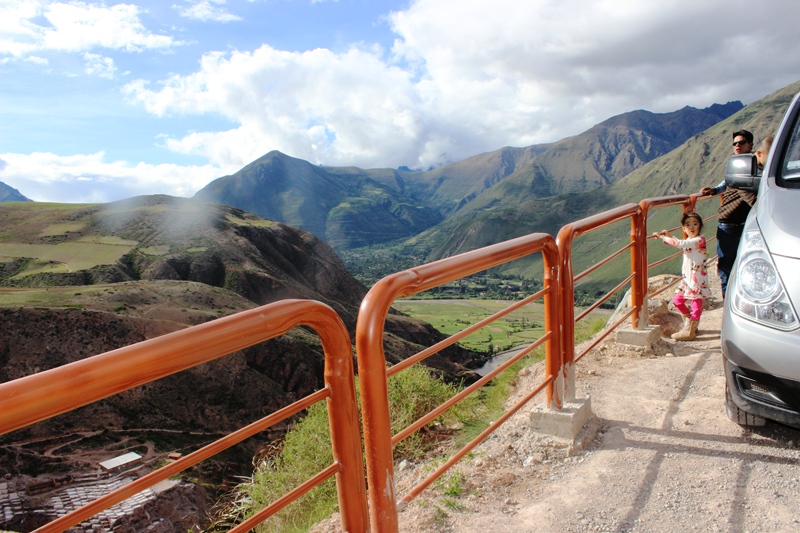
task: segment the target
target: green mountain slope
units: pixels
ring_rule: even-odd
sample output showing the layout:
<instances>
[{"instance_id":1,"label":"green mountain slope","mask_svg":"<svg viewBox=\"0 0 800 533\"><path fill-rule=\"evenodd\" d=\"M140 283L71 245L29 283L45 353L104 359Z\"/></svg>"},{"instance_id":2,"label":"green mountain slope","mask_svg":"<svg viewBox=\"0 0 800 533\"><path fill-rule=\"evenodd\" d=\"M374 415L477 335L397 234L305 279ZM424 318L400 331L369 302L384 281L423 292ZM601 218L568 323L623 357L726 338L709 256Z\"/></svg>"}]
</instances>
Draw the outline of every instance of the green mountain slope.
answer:
<instances>
[{"instance_id":1,"label":"green mountain slope","mask_svg":"<svg viewBox=\"0 0 800 533\"><path fill-rule=\"evenodd\" d=\"M416 200L437 209L442 215L446 216L463 207L490 188L513 173L522 166L548 150L553 144L541 144L522 148L506 147L490 152L476 155L461 161L450 163L429 171L400 176L403 189Z\"/></svg>"},{"instance_id":2,"label":"green mountain slope","mask_svg":"<svg viewBox=\"0 0 800 533\"><path fill-rule=\"evenodd\" d=\"M117 310L121 315L133 317L132 309L150 309L153 302L161 302L146 316L173 317L182 324L195 323L240 310L214 304L218 297L200 298L209 302L207 306L192 305L189 313L179 299L155 296L148 284L168 281L193 282L207 288L223 290L257 305L290 298L312 299L326 303L338 313L350 331L354 331L358 309L367 289L350 274L331 247L310 233L227 206L188 199L160 195L139 197L107 204L54 204L34 202L0 204L0 304L16 307L44 300L33 288L115 285L108 295L111 303L104 307L95 299L76 298L75 303L100 311ZM395 339L388 357L395 362L415 352L419 345L432 344L442 337L428 324L398 314L389 316L387 330ZM455 346L449 353L432 361L431 365L453 377L462 373L474 354ZM19 289L28 288L31 301L20 300ZM126 284L124 292L130 295L122 300L119 285ZM169 309L172 301L178 309Z\"/></svg>"},{"instance_id":3,"label":"green mountain slope","mask_svg":"<svg viewBox=\"0 0 800 533\"><path fill-rule=\"evenodd\" d=\"M504 180L484 193L446 223L466 221L494 209L504 210L523 205L535 199L599 189L615 182L639 168L678 147L689 138L717 123L723 117L742 107L739 101L702 110L687 107L676 112L657 115L646 111L635 111L614 117L577 136L561 141L544 153L528 162Z\"/></svg>"},{"instance_id":4,"label":"green mountain slope","mask_svg":"<svg viewBox=\"0 0 800 533\"><path fill-rule=\"evenodd\" d=\"M9 186L2 182L0 182L0 203L7 202L30 202L31 200L21 194L18 190L14 188Z\"/></svg>"},{"instance_id":5,"label":"green mountain slope","mask_svg":"<svg viewBox=\"0 0 800 533\"><path fill-rule=\"evenodd\" d=\"M403 171L383 170L363 170L355 168L331 168L312 165L308 162L273 151L250 164L235 174L215 180L198 192L194 198L234 206L262 217L280 221L311 232L337 248L345 248L404 238L417 233L441 221L442 217L436 210L416 202L394 187L388 186Z\"/></svg>"},{"instance_id":6,"label":"green mountain slope","mask_svg":"<svg viewBox=\"0 0 800 533\"><path fill-rule=\"evenodd\" d=\"M605 210L631 202L636 203L645 198L676 194L697 193L702 186L713 186L721 181L727 160L732 153L731 132L744 128L753 131L757 141L774 133L791 99L800 89L798 82L765 97L706 130L693 136L678 148L634 171L608 186L578 193L573 192L546 198L531 198L521 201L519 192L498 198L494 204L477 209L482 197L475 204L451 217L436 227L406 241L405 246L417 253L427 253L426 260L438 259L532 232L545 232L554 235L566 224ZM630 226L623 224L616 228L604 229L590 239L606 245L589 246L581 250L579 261L583 264L591 264L609 253L608 243L626 240ZM678 212L656 214L648 223L651 228L660 229L677 226ZM529 262L527 267L517 266L514 272L540 277L538 263ZM713 201L704 202L702 209L710 214L715 211ZM706 228L706 234L713 235L713 228ZM501 186L512 182L510 176Z\"/></svg>"},{"instance_id":7,"label":"green mountain slope","mask_svg":"<svg viewBox=\"0 0 800 533\"><path fill-rule=\"evenodd\" d=\"M310 298L327 302L353 319L365 288L353 280L329 246L306 232L223 205L159 195L139 197L107 204L83 204L10 203L0 206L0 278L0 285L26 287L46 285L87 285L138 280L175 280L194 281L230 290L258 304L289 298Z\"/></svg>"},{"instance_id":8,"label":"green mountain slope","mask_svg":"<svg viewBox=\"0 0 800 533\"><path fill-rule=\"evenodd\" d=\"M672 113L631 112L611 118L580 135L556 143L518 148L509 147L478 155L425 172L414 172L402 170L319 166L273 151L234 174L215 180L196 194L195 198L231 205L266 218L277 220L313 232L339 251L411 238L459 212L466 218L513 198L517 202L569 192L578 192L612 183L636 168L678 146L688 138L741 108L741 102L732 102L700 110L688 107Z\"/></svg>"}]
</instances>

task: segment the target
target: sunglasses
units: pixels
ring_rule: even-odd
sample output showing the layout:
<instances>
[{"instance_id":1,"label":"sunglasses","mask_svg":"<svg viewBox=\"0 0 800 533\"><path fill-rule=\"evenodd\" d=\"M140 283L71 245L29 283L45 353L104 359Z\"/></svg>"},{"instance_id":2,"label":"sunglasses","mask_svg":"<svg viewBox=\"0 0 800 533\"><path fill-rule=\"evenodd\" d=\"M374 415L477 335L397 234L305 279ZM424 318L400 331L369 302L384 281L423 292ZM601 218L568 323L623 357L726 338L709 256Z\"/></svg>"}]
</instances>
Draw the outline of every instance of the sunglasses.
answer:
<instances>
[{"instance_id":1,"label":"sunglasses","mask_svg":"<svg viewBox=\"0 0 800 533\"><path fill-rule=\"evenodd\" d=\"M747 141L735 141L731 144L735 147L736 146L747 144L751 144Z\"/></svg>"}]
</instances>

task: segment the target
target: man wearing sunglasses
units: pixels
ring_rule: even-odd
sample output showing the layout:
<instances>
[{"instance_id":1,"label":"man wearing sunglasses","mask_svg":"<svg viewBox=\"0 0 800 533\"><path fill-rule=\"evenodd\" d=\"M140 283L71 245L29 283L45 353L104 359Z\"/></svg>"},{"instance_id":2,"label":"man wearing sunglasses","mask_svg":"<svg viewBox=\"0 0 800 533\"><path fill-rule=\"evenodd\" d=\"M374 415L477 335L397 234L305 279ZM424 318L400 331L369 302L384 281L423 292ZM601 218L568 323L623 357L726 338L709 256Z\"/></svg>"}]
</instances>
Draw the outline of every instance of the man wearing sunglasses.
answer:
<instances>
[{"instance_id":1,"label":"man wearing sunglasses","mask_svg":"<svg viewBox=\"0 0 800 533\"><path fill-rule=\"evenodd\" d=\"M722 194L722 200L718 211L717 242L718 263L717 268L721 283L722 296L725 297L728 279L734 263L745 220L756 199L756 194L735 189L728 189L724 181L714 187L703 187L700 191L700 195L713 195ZM753 134L746 130L739 130L732 133L732 144L735 154L751 153L753 146Z\"/></svg>"},{"instance_id":2,"label":"man wearing sunglasses","mask_svg":"<svg viewBox=\"0 0 800 533\"><path fill-rule=\"evenodd\" d=\"M746 130L739 130L741 131L734 132L732 137L733 139L732 146L733 144L734 154L743 154L752 152L754 138L752 133Z\"/></svg>"}]
</instances>

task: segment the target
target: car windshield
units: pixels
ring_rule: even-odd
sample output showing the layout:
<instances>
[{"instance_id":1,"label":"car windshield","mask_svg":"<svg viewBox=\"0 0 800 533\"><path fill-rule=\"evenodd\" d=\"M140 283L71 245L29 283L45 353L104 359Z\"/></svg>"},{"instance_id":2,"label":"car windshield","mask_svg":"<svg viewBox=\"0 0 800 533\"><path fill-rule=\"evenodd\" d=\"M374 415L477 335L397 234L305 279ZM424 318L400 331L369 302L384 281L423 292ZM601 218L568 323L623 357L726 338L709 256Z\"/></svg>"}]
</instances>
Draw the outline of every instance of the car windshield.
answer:
<instances>
[{"instance_id":1,"label":"car windshield","mask_svg":"<svg viewBox=\"0 0 800 533\"><path fill-rule=\"evenodd\" d=\"M787 188L796 188L800 189L800 114L796 114L794 124L789 142L782 161L781 167L776 180L776 185Z\"/></svg>"}]
</instances>

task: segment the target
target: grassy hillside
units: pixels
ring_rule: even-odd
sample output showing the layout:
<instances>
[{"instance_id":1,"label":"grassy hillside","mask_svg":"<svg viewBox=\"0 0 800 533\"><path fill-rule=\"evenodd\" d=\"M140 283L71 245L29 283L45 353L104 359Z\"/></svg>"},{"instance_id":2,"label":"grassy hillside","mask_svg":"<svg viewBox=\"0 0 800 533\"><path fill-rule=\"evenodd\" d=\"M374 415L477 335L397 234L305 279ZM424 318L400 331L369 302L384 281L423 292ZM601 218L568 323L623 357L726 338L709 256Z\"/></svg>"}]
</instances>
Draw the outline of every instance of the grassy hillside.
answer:
<instances>
[{"instance_id":1,"label":"grassy hillside","mask_svg":"<svg viewBox=\"0 0 800 533\"><path fill-rule=\"evenodd\" d=\"M543 232L555 235L566 224L613 207L651 197L698 192L701 187L716 185L722 178L726 161L731 154L731 132L744 128L752 131L757 140L774 133L790 100L800 89L798 82L749 105L729 118L694 136L678 148L638 169L608 186L581 193L568 193L548 198L520 201L521 192L510 188L514 182L507 179L501 184L508 193L504 198L495 197L494 203L479 210L470 208L451 216L441 224L406 241L394 250L398 254L405 248L430 260L453 255L532 232ZM582 245L579 261L590 264L607 255L610 242L627 240L628 226L623 224L617 228L608 228L585 238L588 242ZM651 228L675 227L679 216L677 211L659 213L648 222ZM539 276L540 267L537 262L524 267L516 266L506 272ZM713 214L714 206L702 208ZM483 201L483 197L473 204L477 207ZM713 235L713 229L706 228L708 234ZM605 277L596 273L595 280Z\"/></svg>"},{"instance_id":2,"label":"grassy hillside","mask_svg":"<svg viewBox=\"0 0 800 533\"><path fill-rule=\"evenodd\" d=\"M331 304L352 324L365 288L351 277L331 248L308 233L222 205L164 196L148 196L107 204L80 205L74 204L10 203L0 205L0 285L11 287L86 285L131 281L164 280L194 281L229 290L257 304L293 297L316 299Z\"/></svg>"},{"instance_id":3,"label":"grassy hillside","mask_svg":"<svg viewBox=\"0 0 800 533\"><path fill-rule=\"evenodd\" d=\"M217 179L196 194L195 198L231 205L262 217L277 220L312 232L340 251L410 238L455 215L467 220L478 212L569 192L579 192L604 186L614 182L638 167L678 146L689 137L741 108L741 102L732 102L700 110L688 107L675 112L658 114L640 110L614 117L577 136L554 143L517 148L507 147L423 172L404 170L316 166L273 150L233 175Z\"/></svg>"},{"instance_id":4,"label":"grassy hillside","mask_svg":"<svg viewBox=\"0 0 800 533\"><path fill-rule=\"evenodd\" d=\"M438 211L411 198L395 185L403 172L383 169L369 170L315 166L305 161L274 151L250 164L235 174L217 179L202 189L195 195L197 199L231 205L264 218L276 220L313 233L339 249L355 247L408 237L443 220Z\"/></svg>"},{"instance_id":5,"label":"grassy hillside","mask_svg":"<svg viewBox=\"0 0 800 533\"><path fill-rule=\"evenodd\" d=\"M0 181L0 203L7 202L27 202L32 201L23 195L16 189L7 185Z\"/></svg>"},{"instance_id":6,"label":"grassy hillside","mask_svg":"<svg viewBox=\"0 0 800 533\"><path fill-rule=\"evenodd\" d=\"M60 307L43 303L44 296L61 292L71 308L99 310L137 319L136 310L148 309L147 319L168 314L184 325L236 311L218 303L218 298L209 294L200 298L208 304L185 306L183 297L159 297L151 284L169 281L184 282L183 290L194 292L198 285L231 293L229 299L247 300L256 306L289 298L314 299L332 306L352 333L359 307L367 289L353 277L330 247L312 234L223 205L161 195L134 198L118 202L91 205L28 203L0 204L0 287L30 290L6 292L15 298L15 306ZM392 337L392 349L386 355L394 363L418 351L420 345L434 344L442 336L428 324L396 313L387 320L387 334ZM465 366L473 363L476 355L455 346L445 354L432 358L429 364L453 379L470 378ZM102 309L94 299L109 301ZM298 359L288 365L304 364ZM185 323L186 314L195 318Z\"/></svg>"}]
</instances>

